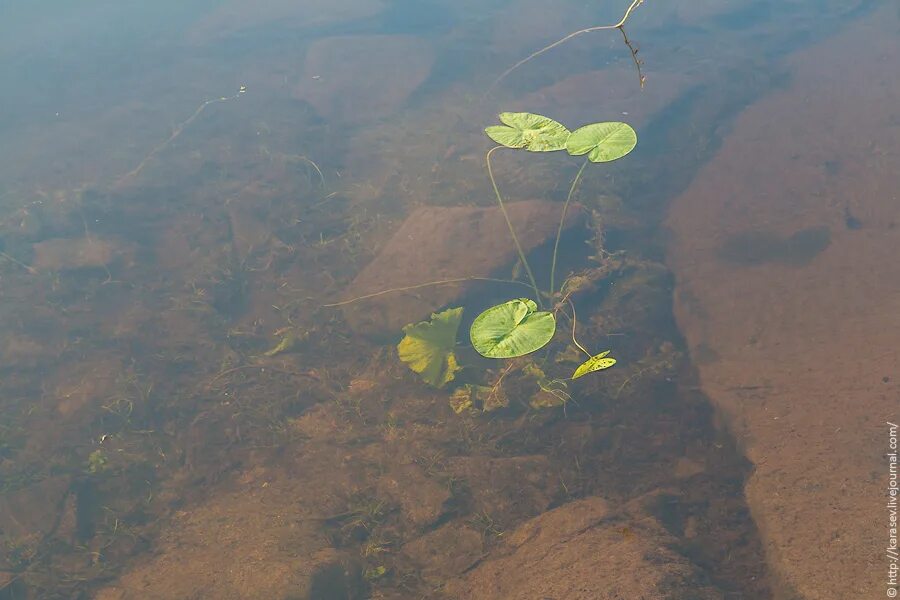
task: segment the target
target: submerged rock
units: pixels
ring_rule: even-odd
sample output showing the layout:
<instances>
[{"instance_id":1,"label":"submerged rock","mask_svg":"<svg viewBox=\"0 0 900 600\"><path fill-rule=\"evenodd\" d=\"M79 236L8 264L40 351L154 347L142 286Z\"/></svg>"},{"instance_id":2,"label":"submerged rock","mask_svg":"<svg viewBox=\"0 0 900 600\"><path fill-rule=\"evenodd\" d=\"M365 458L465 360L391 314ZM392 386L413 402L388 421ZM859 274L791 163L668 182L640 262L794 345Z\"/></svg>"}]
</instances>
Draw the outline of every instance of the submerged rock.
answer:
<instances>
[{"instance_id":1,"label":"submerged rock","mask_svg":"<svg viewBox=\"0 0 900 600\"><path fill-rule=\"evenodd\" d=\"M442 485L434 479L427 477L420 467L412 464L392 466L386 474L379 479L377 486L378 494L397 503L410 523L416 527L425 527L435 522L443 514L445 505L450 500L451 494L447 485Z\"/></svg>"},{"instance_id":2,"label":"submerged rock","mask_svg":"<svg viewBox=\"0 0 900 600\"><path fill-rule=\"evenodd\" d=\"M449 582L446 589L447 595L458 600L540 600L548 598L572 600L609 600L651 598L658 600L691 598L697 600L718 600L724 597L722 593L707 584L702 573L686 559L671 549L674 540L654 518L644 515L632 517L614 512L603 498L591 497L566 504L526 522L505 537L505 542L484 561L461 578Z\"/></svg>"},{"instance_id":3,"label":"submerged rock","mask_svg":"<svg viewBox=\"0 0 900 600\"><path fill-rule=\"evenodd\" d=\"M374 260L358 274L345 295L347 299L391 289L413 286L434 281L470 277L489 277L515 260L516 250L499 207L423 207L412 212ZM461 282L387 294L344 306L344 316L355 331L370 335L398 335L405 324L427 318L430 313L459 298L469 290L473 282ZM556 234L562 207L560 203L530 200L507 205L508 214L524 251L529 252ZM579 206L570 206L566 228L578 223L583 213Z\"/></svg>"},{"instance_id":4,"label":"submerged rock","mask_svg":"<svg viewBox=\"0 0 900 600\"><path fill-rule=\"evenodd\" d=\"M34 547L46 536L52 533L58 525L63 514L64 502L70 490L70 481L68 477L57 476L49 478L14 492L0 496L0 542L5 543L8 549L26 544Z\"/></svg>"},{"instance_id":5,"label":"submerged rock","mask_svg":"<svg viewBox=\"0 0 900 600\"><path fill-rule=\"evenodd\" d=\"M653 84L641 88L635 69L627 67L611 67L604 69L574 74L543 88L525 95L514 105L516 109L527 110L551 115L573 129L585 124L598 121L625 121L639 130L679 97L690 83L684 76L653 72L646 75ZM598 98L603 100L598 105Z\"/></svg>"},{"instance_id":6,"label":"submerged rock","mask_svg":"<svg viewBox=\"0 0 900 600\"><path fill-rule=\"evenodd\" d=\"M210 43L239 34L263 30L267 27L278 26L292 29L325 27L349 20L371 18L383 10L385 3L381 0L305 0L301 3L294 0L270 0L260 3L248 3L241 0L230 0L210 11L186 34L191 41L200 44Z\"/></svg>"},{"instance_id":7,"label":"submerged rock","mask_svg":"<svg viewBox=\"0 0 900 600\"><path fill-rule=\"evenodd\" d=\"M466 524L451 522L405 544L402 549L403 554L420 569L421 574L424 578L438 582L462 575L466 570L476 564L483 554L484 544L482 534Z\"/></svg>"},{"instance_id":8,"label":"submerged rock","mask_svg":"<svg viewBox=\"0 0 900 600\"><path fill-rule=\"evenodd\" d=\"M412 36L367 35L363 36L340 36L323 39L313 43L307 53L302 80L294 89L293 97L308 102L323 118L354 124L377 119L389 115L404 105L407 99L425 80L431 71L433 52L425 40Z\"/></svg>"},{"instance_id":9,"label":"submerged rock","mask_svg":"<svg viewBox=\"0 0 900 600\"><path fill-rule=\"evenodd\" d=\"M35 243L33 247L34 257L32 263L32 267L38 270L48 270L52 271L88 268L103 268L129 253L123 245L113 240L90 236L72 239L66 238L57 238Z\"/></svg>"},{"instance_id":10,"label":"submerged rock","mask_svg":"<svg viewBox=\"0 0 900 600\"><path fill-rule=\"evenodd\" d=\"M547 510L555 497L562 492L557 472L548 458L541 455L489 458L481 457L454 457L448 461L448 471L470 485L471 500L474 510L489 515L501 529Z\"/></svg>"}]
</instances>

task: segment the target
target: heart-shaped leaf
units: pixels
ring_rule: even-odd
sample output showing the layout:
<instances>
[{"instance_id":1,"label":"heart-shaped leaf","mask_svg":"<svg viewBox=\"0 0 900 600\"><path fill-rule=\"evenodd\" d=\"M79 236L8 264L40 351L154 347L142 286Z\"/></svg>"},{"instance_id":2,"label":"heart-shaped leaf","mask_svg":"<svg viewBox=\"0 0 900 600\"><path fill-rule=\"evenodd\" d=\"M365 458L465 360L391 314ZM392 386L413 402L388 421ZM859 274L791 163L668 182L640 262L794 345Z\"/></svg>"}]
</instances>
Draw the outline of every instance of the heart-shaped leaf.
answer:
<instances>
[{"instance_id":1,"label":"heart-shaped leaf","mask_svg":"<svg viewBox=\"0 0 900 600\"><path fill-rule=\"evenodd\" d=\"M556 324L554 315L550 312L538 311L535 302L529 299L516 299L487 309L476 318L470 329L470 338L476 351L483 356L490 358L512 358L522 356L540 349L551 340L555 332Z\"/></svg>"},{"instance_id":2,"label":"heart-shaped leaf","mask_svg":"<svg viewBox=\"0 0 900 600\"><path fill-rule=\"evenodd\" d=\"M498 116L503 125L490 126L485 129L485 133L493 140L499 144L508 148L518 149L522 148L534 152L545 152L561 150L566 147L566 142L570 134L569 130L557 121L544 116L526 112L515 113L511 112L504 112Z\"/></svg>"},{"instance_id":3,"label":"heart-shaped leaf","mask_svg":"<svg viewBox=\"0 0 900 600\"><path fill-rule=\"evenodd\" d=\"M617 361L613 358L606 358L611 351L605 351L590 358L580 365L575 371L571 379L576 379L590 373L612 367Z\"/></svg>"},{"instance_id":4,"label":"heart-shaped leaf","mask_svg":"<svg viewBox=\"0 0 900 600\"><path fill-rule=\"evenodd\" d=\"M566 142L566 149L570 155L582 155L587 154L590 161L595 163L612 161L623 157L632 151L637 143L637 135L633 128L626 123L618 122L604 122L584 126L571 133Z\"/></svg>"},{"instance_id":5,"label":"heart-shaped leaf","mask_svg":"<svg viewBox=\"0 0 900 600\"><path fill-rule=\"evenodd\" d=\"M405 336L397 346L399 358L405 363L427 383L438 388L453 380L456 372L460 370L454 352L456 337L463 311L461 307L433 314L430 320L408 325L403 328Z\"/></svg>"}]
</instances>

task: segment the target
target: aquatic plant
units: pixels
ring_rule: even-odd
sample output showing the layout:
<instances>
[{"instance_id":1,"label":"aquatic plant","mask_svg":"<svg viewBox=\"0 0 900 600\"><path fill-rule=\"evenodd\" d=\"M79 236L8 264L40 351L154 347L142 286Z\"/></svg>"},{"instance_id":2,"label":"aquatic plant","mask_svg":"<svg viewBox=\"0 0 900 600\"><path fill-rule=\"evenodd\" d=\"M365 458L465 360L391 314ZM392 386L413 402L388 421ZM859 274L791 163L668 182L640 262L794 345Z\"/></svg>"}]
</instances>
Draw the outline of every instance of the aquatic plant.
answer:
<instances>
[{"instance_id":1,"label":"aquatic plant","mask_svg":"<svg viewBox=\"0 0 900 600\"><path fill-rule=\"evenodd\" d=\"M481 355L488 358L513 358L523 356L542 348L553 338L556 328L556 320L551 312L539 311L536 303L530 299L522 298L509 301L492 307L481 313L475 320L470 329L470 336L473 347Z\"/></svg>"},{"instance_id":2,"label":"aquatic plant","mask_svg":"<svg viewBox=\"0 0 900 600\"><path fill-rule=\"evenodd\" d=\"M616 359L607 357L611 351L606 351L591 357L580 365L576 370L572 376L573 380L593 372L609 368L616 364Z\"/></svg>"},{"instance_id":3,"label":"aquatic plant","mask_svg":"<svg viewBox=\"0 0 900 600\"><path fill-rule=\"evenodd\" d=\"M106 470L108 466L108 459L105 453L102 450L98 449L90 453L87 463L87 472L91 474L98 474Z\"/></svg>"},{"instance_id":4,"label":"aquatic plant","mask_svg":"<svg viewBox=\"0 0 900 600\"><path fill-rule=\"evenodd\" d=\"M544 152L561 150L565 148L570 132L567 128L558 122L545 116L524 112L515 113L511 112L504 112L499 115L499 119L504 125L496 125L487 127L484 132L496 142L504 147L518 149L522 148L534 152Z\"/></svg>"},{"instance_id":5,"label":"aquatic plant","mask_svg":"<svg viewBox=\"0 0 900 600\"><path fill-rule=\"evenodd\" d=\"M485 127L485 133L498 144L485 154L487 170L498 205L506 223L521 265L528 277L535 298L517 298L490 307L477 316L470 327L469 336L472 346L481 356L492 359L516 359L540 350L555 337L557 323L556 314L567 305L571 307L572 341L588 358L575 369L570 381L617 364L607 351L594 355L576 340L576 313L570 296L591 284L591 273L570 277L557 290L555 276L560 241L570 203L588 163L602 163L616 160L629 154L638 143L634 128L623 122L604 122L585 125L572 132L564 125L546 116L525 112L503 112L498 117L502 124ZM491 155L503 148L540 152L566 151L573 156L586 156L571 185L564 204L554 244L549 288L545 293L540 289L509 217L492 168ZM460 369L454 350L463 308L458 306L432 315L431 320L408 325L403 330L405 335L397 347L399 357L428 384L440 388L453 380ZM485 411L507 406L508 400L500 385L516 363L511 363L491 386L467 384L457 388L450 399L451 406L457 414L479 406ZM527 363L517 366L524 376L533 379L540 389L528 403L535 409L563 405L569 398L564 380L549 379L536 364ZM555 303L552 311L542 310L545 297Z\"/></svg>"},{"instance_id":6,"label":"aquatic plant","mask_svg":"<svg viewBox=\"0 0 900 600\"><path fill-rule=\"evenodd\" d=\"M475 318L470 328L469 337L473 347L481 356L492 359L516 359L538 351L549 343L556 334L557 316L567 305L571 307L572 343L588 357L568 379L572 380L615 365L615 359L608 357L609 351L594 355L577 341L575 308L570 298L574 294L589 287L607 272L602 269L591 269L568 278L557 289L555 276L559 246L569 206L588 164L614 161L629 154L637 145L637 135L630 125L620 122L604 122L585 125L572 132L563 124L545 116L527 112L504 112L499 115L500 124L485 128L485 133L498 144L486 152L485 161L488 174L499 207L518 255L518 262L527 275L534 298L515 298L490 307ZM510 219L492 167L491 156L500 149L520 149L539 153L566 150L571 156L586 156L570 186L562 211L554 245L548 291L541 291ZM463 307L454 307L432 315L429 320L406 325L403 329L404 336L397 346L398 357L427 384L440 388L454 380L461 368L455 353L457 332L462 319ZM509 404L500 384L513 367L511 363L491 386L467 384L456 389L451 399L451 405L457 414L481 404L482 410L492 410ZM565 389L565 380L547 378L541 370L539 378L519 364L519 370L534 379L541 391L529 402L534 408L564 405L569 397ZM389 289L326 305L336 307L387 294L464 281L497 281L525 285L522 281L477 277L463 277ZM555 302L552 310L544 310L544 299ZM284 350L280 344L267 353L271 355Z\"/></svg>"},{"instance_id":7,"label":"aquatic plant","mask_svg":"<svg viewBox=\"0 0 900 600\"><path fill-rule=\"evenodd\" d=\"M500 148L523 149L534 152L550 152L564 149L572 156L588 155L571 184L563 209L555 241L550 276L550 295L555 294L555 274L559 243L570 203L588 163L612 162L629 154L637 145L637 134L630 125L620 122L601 122L583 126L572 132L556 121L544 116L526 112L520 113L503 112L498 116L504 126L490 126L485 129L485 134L500 145L489 150L485 157L488 174L500 209L504 216L522 264L532 285L537 301L541 305L542 295L510 221L492 169L491 155Z\"/></svg>"},{"instance_id":8,"label":"aquatic plant","mask_svg":"<svg viewBox=\"0 0 900 600\"><path fill-rule=\"evenodd\" d=\"M584 126L576 130L569 135L564 145L570 155L577 156L587 154L590 161L596 163L613 161L623 157L632 151L637 143L636 131L627 124L620 122L604 122Z\"/></svg>"}]
</instances>

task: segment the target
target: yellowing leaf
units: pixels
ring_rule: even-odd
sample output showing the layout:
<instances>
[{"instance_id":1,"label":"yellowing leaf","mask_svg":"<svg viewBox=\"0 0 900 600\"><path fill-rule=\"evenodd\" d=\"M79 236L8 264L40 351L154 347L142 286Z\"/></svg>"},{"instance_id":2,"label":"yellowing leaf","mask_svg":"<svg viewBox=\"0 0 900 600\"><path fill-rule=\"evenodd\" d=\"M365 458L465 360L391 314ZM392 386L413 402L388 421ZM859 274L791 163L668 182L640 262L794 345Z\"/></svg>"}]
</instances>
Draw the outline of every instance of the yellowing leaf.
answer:
<instances>
[{"instance_id":1,"label":"yellowing leaf","mask_svg":"<svg viewBox=\"0 0 900 600\"><path fill-rule=\"evenodd\" d=\"M279 343L268 351L264 352L264 356L270 357L291 351L297 346L299 341L294 331L290 329L282 338Z\"/></svg>"},{"instance_id":2,"label":"yellowing leaf","mask_svg":"<svg viewBox=\"0 0 900 600\"><path fill-rule=\"evenodd\" d=\"M461 307L433 314L430 320L408 325L403 328L405 336L397 346L399 358L423 379L428 384L439 388L454 379L456 373L460 368L453 352L463 311Z\"/></svg>"},{"instance_id":3,"label":"yellowing leaf","mask_svg":"<svg viewBox=\"0 0 900 600\"><path fill-rule=\"evenodd\" d=\"M579 366L575 371L571 379L576 379L593 372L609 368L616 364L616 359L606 357L611 351L606 351L590 358Z\"/></svg>"}]
</instances>

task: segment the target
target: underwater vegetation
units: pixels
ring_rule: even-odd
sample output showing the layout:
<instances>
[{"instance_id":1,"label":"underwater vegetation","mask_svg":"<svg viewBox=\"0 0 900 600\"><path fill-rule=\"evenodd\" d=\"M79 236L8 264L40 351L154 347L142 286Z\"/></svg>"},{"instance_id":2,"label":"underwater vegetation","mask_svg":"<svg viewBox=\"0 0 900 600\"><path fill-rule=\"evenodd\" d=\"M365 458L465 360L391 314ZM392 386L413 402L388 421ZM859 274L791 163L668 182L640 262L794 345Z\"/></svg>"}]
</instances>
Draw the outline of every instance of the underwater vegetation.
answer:
<instances>
[{"instance_id":1,"label":"underwater vegetation","mask_svg":"<svg viewBox=\"0 0 900 600\"><path fill-rule=\"evenodd\" d=\"M508 405L508 399L501 389L502 380L513 371L536 383L539 390L529 402L533 408L542 408L564 405L569 398L565 382L614 366L616 362L608 350L593 355L576 338L576 315L572 295L589 286L600 275L590 270L570 277L557 288L555 275L560 240L571 200L588 164L614 161L629 154L637 145L637 135L632 127L623 122L603 122L586 125L572 131L562 124L546 116L525 112L505 112L498 115L502 125L487 126L485 133L498 144L485 154L486 168L498 203L533 293L533 298L514 298L486 309L473 320L469 332L471 347L483 358L511 361L488 385L465 384L454 391L450 404L457 413L480 406L484 412ZM570 187L562 212L554 246L548 290L541 290L508 215L491 164L491 154L502 149L523 149L530 152L551 152L565 150L571 156L586 156ZM397 347L399 358L427 384L440 388L453 381L462 368L456 354L458 331L465 308L455 307L432 315L430 320L407 325L403 329L404 336ZM568 378L548 378L542 367L548 357L539 362L522 358L546 347L557 335L557 318L564 314L571 322L571 341L575 348L587 356ZM545 310L544 301L552 304L551 310ZM558 356L556 362L567 362Z\"/></svg>"}]
</instances>

